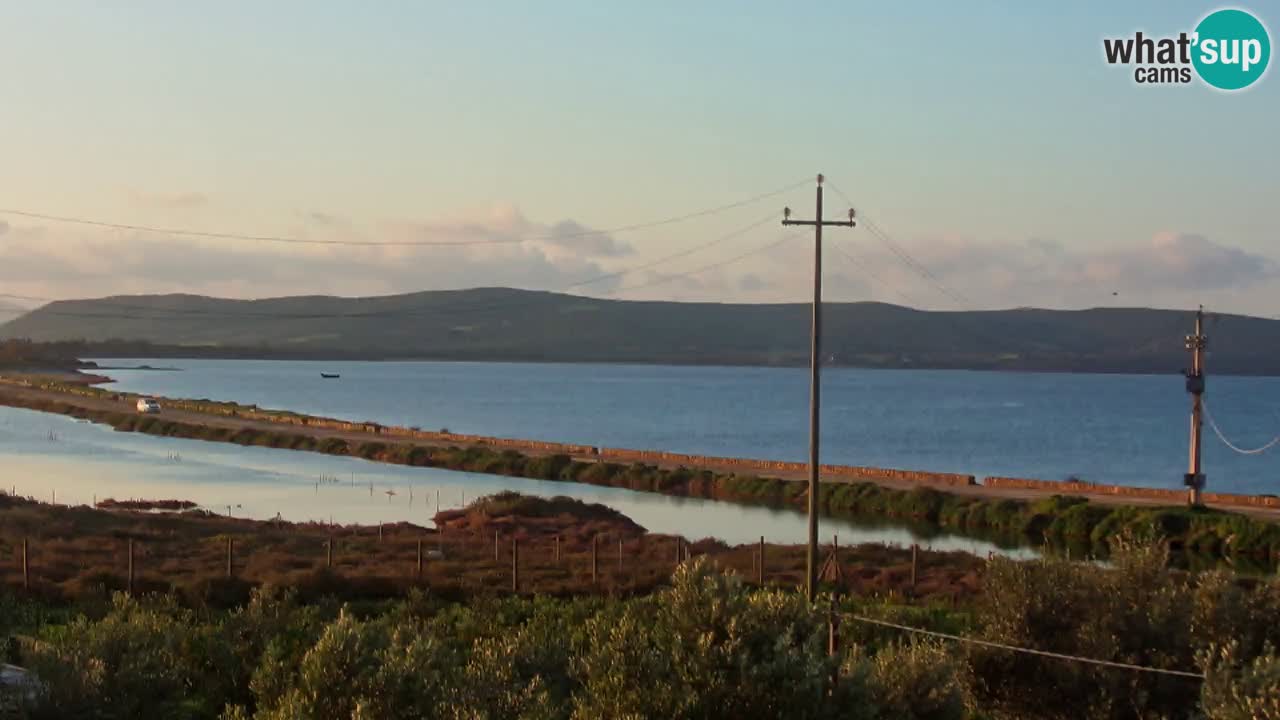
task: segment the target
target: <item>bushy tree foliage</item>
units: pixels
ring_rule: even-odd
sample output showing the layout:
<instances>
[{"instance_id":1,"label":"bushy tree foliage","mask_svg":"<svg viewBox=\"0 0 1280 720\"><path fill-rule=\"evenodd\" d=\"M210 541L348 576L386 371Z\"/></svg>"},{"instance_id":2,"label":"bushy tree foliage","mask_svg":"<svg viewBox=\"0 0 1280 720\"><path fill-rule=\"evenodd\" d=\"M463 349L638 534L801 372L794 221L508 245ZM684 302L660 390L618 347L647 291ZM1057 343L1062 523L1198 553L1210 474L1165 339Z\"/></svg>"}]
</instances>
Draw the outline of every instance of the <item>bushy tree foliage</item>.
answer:
<instances>
[{"instance_id":1,"label":"bushy tree foliage","mask_svg":"<svg viewBox=\"0 0 1280 720\"><path fill-rule=\"evenodd\" d=\"M683 565L665 590L632 599L474 598L464 605L417 592L402 601L369 605L301 604L291 593L259 588L244 607L227 613L185 609L169 598L134 600L121 596L90 617L46 626L27 657L43 689L32 718L185 718L233 720L493 719L582 720L589 718L851 718L855 720L997 720L1008 718L1173 718L1231 720L1280 717L1280 596L1274 583L1215 573L1191 575L1166 570L1164 549L1126 542L1116 548L1109 566L1048 559L1029 562L993 560L987 570L981 602L964 612L918 607L903 621L1015 646L1159 668L1203 671L1206 680L1159 675L920 637L885 628L845 624L847 643L836 658L827 651L829 604L808 605L797 592L753 589L699 560ZM856 602L861 614L903 610Z\"/></svg>"}]
</instances>

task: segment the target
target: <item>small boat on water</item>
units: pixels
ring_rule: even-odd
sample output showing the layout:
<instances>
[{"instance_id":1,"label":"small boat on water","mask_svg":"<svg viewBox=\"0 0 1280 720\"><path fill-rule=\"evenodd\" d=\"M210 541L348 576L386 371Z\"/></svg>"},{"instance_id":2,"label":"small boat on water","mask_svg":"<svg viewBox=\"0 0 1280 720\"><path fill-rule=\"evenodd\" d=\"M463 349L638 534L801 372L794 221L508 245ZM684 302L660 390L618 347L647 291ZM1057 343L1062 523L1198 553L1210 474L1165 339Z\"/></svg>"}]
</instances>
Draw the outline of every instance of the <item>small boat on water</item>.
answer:
<instances>
[{"instance_id":1,"label":"small boat on water","mask_svg":"<svg viewBox=\"0 0 1280 720\"><path fill-rule=\"evenodd\" d=\"M327 379L336 379L340 377L340 374L336 373L327 373L321 372L320 374L322 378Z\"/></svg>"}]
</instances>

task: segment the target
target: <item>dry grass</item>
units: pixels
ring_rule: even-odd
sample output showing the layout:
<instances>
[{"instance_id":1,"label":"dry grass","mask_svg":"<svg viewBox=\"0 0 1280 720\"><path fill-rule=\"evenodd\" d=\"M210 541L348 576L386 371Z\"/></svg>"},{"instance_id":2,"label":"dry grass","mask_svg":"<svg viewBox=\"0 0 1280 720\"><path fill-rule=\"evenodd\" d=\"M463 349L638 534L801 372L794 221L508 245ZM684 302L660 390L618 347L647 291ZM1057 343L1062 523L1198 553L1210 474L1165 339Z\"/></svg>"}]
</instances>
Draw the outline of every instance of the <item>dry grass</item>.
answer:
<instances>
[{"instance_id":1,"label":"dry grass","mask_svg":"<svg viewBox=\"0 0 1280 720\"><path fill-rule=\"evenodd\" d=\"M755 580L757 545L729 546L714 540L688 541L671 536L646 533L625 517L602 514L581 502L585 517L570 507L530 509L522 498L527 514L469 512L453 513L441 532L405 523L381 526L345 526L246 520L201 513L182 514L56 506L0 495L0 585L22 590L21 546L28 542L29 593L57 602L100 597L127 586L129 541L133 541L135 592L175 592L194 603L237 605L255 584L294 586L303 597L335 596L346 600L396 597L418 585L449 596L512 592L512 546L519 548L519 592L551 595L644 593L666 584L676 564L678 543L685 543L691 555L706 555L721 567ZM956 600L976 594L983 561L963 553L921 553L917 587L910 588L910 550L867 545L839 549L845 590L861 595L895 595ZM766 545L765 583L793 588L803 582L805 563L803 546ZM233 542L233 576L227 577L227 541ZM334 546L332 567L328 567L328 542ZM418 548L423 552L422 571L418 572ZM598 575L591 579L593 553Z\"/></svg>"}]
</instances>

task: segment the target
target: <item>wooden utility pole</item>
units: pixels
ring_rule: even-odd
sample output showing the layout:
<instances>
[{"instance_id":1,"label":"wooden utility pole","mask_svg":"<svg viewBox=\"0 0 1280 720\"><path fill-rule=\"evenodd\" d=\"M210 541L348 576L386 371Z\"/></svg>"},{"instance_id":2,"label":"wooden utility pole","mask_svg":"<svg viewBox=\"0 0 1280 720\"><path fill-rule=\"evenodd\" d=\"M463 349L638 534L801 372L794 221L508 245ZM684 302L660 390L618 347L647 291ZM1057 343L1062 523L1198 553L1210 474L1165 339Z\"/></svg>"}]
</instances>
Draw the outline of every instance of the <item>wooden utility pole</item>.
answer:
<instances>
[{"instance_id":1,"label":"wooden utility pole","mask_svg":"<svg viewBox=\"0 0 1280 720\"><path fill-rule=\"evenodd\" d=\"M1203 306L1196 313L1194 334L1185 336L1185 347L1192 353L1192 368L1186 372L1186 388L1192 399L1188 472L1184 477L1184 482L1188 488L1188 503L1192 506L1202 505L1202 493L1205 483L1201 462L1203 394L1205 390L1204 363L1203 354L1209 340L1203 333Z\"/></svg>"},{"instance_id":2,"label":"wooden utility pole","mask_svg":"<svg viewBox=\"0 0 1280 720\"><path fill-rule=\"evenodd\" d=\"M819 455L820 411L821 326L822 232L824 226L854 227L854 210L849 210L847 221L827 221L823 219L823 177L820 173L817 177L816 198L816 212L813 220L791 220L789 207L784 209L783 226L799 225L813 226L815 233L814 270L811 333L810 412L808 503L807 581L806 590L808 600L812 602L816 599L818 564L818 511L820 459Z\"/></svg>"}]
</instances>

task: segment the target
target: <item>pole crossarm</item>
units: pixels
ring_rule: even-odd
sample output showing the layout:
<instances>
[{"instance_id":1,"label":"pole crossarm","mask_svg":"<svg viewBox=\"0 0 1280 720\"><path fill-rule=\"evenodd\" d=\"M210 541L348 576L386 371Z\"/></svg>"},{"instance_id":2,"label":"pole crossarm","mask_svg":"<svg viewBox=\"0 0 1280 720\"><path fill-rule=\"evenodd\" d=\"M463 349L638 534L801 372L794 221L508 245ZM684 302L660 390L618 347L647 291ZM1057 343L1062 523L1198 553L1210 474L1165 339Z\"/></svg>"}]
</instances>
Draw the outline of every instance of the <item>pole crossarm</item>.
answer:
<instances>
[{"instance_id":1,"label":"pole crossarm","mask_svg":"<svg viewBox=\"0 0 1280 720\"><path fill-rule=\"evenodd\" d=\"M856 224L854 220L840 221L824 220L820 221L812 220L796 220L784 219L782 223L785 226L815 226L820 224L826 226L854 227Z\"/></svg>"}]
</instances>

